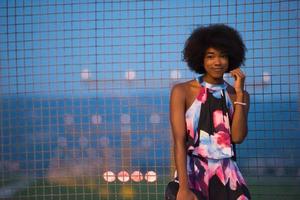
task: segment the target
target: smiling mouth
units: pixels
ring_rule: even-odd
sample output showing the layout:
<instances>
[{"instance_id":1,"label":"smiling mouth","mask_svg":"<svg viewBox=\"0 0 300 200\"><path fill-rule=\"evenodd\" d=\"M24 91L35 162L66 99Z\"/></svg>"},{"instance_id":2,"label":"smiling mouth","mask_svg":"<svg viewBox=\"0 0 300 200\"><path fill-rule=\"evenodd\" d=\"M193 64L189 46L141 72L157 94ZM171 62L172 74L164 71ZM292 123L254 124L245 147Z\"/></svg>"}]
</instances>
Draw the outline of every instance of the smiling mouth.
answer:
<instances>
[{"instance_id":1,"label":"smiling mouth","mask_svg":"<svg viewBox=\"0 0 300 200\"><path fill-rule=\"evenodd\" d=\"M213 71L219 72L223 71L223 68L212 68Z\"/></svg>"}]
</instances>

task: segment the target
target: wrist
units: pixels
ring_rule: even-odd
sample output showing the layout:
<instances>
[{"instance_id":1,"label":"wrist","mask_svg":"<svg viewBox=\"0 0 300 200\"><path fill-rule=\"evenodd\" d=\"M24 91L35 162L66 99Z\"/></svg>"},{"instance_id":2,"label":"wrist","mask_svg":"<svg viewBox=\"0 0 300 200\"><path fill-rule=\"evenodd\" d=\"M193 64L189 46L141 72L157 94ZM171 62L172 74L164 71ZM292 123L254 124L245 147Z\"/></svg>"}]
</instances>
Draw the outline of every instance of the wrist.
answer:
<instances>
[{"instance_id":1,"label":"wrist","mask_svg":"<svg viewBox=\"0 0 300 200\"><path fill-rule=\"evenodd\" d=\"M183 190L189 190L188 184L180 184L179 182L179 190L185 191Z\"/></svg>"},{"instance_id":2,"label":"wrist","mask_svg":"<svg viewBox=\"0 0 300 200\"><path fill-rule=\"evenodd\" d=\"M244 99L244 91L240 91L242 92L236 92L236 101L243 101Z\"/></svg>"},{"instance_id":3,"label":"wrist","mask_svg":"<svg viewBox=\"0 0 300 200\"><path fill-rule=\"evenodd\" d=\"M243 96L245 92L244 90L238 90L237 92L236 90L236 95L239 96Z\"/></svg>"},{"instance_id":4,"label":"wrist","mask_svg":"<svg viewBox=\"0 0 300 200\"><path fill-rule=\"evenodd\" d=\"M178 191L180 191L184 193L189 191L190 189L187 187L180 187L180 185Z\"/></svg>"}]
</instances>

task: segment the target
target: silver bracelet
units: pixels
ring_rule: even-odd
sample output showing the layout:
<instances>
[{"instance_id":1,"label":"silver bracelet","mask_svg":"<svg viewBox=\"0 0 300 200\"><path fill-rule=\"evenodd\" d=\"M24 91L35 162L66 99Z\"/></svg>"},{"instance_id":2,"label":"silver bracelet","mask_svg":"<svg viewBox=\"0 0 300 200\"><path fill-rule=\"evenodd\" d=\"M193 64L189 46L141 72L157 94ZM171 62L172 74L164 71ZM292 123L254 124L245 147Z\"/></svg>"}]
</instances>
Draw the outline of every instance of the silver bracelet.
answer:
<instances>
[{"instance_id":1,"label":"silver bracelet","mask_svg":"<svg viewBox=\"0 0 300 200\"><path fill-rule=\"evenodd\" d=\"M241 102L236 101L234 102L235 106L236 104L246 106L248 104Z\"/></svg>"}]
</instances>

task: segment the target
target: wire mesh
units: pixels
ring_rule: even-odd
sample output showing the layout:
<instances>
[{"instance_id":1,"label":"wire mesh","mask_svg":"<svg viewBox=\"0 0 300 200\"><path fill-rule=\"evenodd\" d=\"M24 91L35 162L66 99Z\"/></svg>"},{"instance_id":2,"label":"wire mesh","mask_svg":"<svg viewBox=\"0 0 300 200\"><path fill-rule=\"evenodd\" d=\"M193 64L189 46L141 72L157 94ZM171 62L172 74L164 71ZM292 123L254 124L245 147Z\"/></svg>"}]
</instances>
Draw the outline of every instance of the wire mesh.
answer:
<instances>
[{"instance_id":1,"label":"wire mesh","mask_svg":"<svg viewBox=\"0 0 300 200\"><path fill-rule=\"evenodd\" d=\"M247 46L246 64L243 68L247 75L246 88L251 96L251 107L249 115L249 132L246 141L237 147L238 163L248 183L253 199L299 199L300 174L299 151L300 147L299 122L299 1L268 0L264 1L234 1L228 0L198 1L133 1L129 0L107 1L52 0L28 1L16 1L2 0L0 4L0 68L1 72L0 83L0 168L1 176L0 198L25 199L163 199L165 185L172 177L174 166L171 150L172 146L169 122L169 93L172 85L196 77L183 62L181 53L186 39L195 27L215 23L225 23L237 29L241 34ZM227 81L232 82L230 78L226 76Z\"/></svg>"}]
</instances>

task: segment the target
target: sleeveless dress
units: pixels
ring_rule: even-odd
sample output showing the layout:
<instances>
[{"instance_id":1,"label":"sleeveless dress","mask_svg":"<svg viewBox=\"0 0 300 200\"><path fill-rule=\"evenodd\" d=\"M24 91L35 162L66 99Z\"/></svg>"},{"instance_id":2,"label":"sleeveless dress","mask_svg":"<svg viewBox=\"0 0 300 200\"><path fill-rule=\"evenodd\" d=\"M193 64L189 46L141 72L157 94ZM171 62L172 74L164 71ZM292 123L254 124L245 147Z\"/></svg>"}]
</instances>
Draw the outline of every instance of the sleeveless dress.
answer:
<instances>
[{"instance_id":1,"label":"sleeveless dress","mask_svg":"<svg viewBox=\"0 0 300 200\"><path fill-rule=\"evenodd\" d=\"M198 94L196 98L185 114L187 133L187 169L189 186L194 192L200 200L246 200L251 198L244 179L235 161L235 147L231 140L231 133L230 129L234 110L234 108L229 96L226 83L217 85L208 83L203 81L202 77L198 77L197 80L201 86Z\"/></svg>"}]
</instances>

